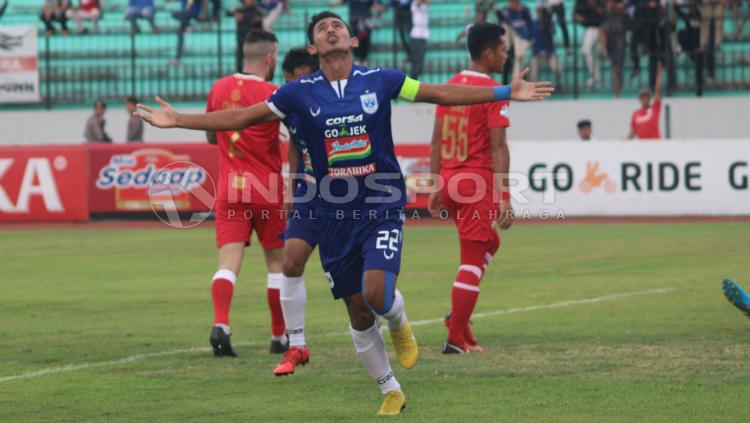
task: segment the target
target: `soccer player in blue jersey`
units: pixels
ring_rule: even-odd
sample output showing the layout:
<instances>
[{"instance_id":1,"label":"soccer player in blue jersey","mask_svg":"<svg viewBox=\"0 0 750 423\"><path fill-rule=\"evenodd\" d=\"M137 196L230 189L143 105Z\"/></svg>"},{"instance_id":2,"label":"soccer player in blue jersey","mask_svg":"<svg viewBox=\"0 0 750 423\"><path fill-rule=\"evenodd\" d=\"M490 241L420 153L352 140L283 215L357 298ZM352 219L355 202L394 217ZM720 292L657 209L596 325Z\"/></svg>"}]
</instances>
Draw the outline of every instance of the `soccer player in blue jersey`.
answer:
<instances>
[{"instance_id":1,"label":"soccer player in blue jersey","mask_svg":"<svg viewBox=\"0 0 750 423\"><path fill-rule=\"evenodd\" d=\"M277 376L292 374L297 365L305 365L309 360L310 354L306 344L304 332L305 308L307 295L303 277L305 265L318 243L319 235L315 223L316 197L307 197L309 183L314 187L315 179L306 140L300 128L299 117L295 114L291 114L283 121L289 132L289 167L290 177L289 186L293 194L291 208L288 213L285 233L283 275L280 294L281 304L290 344L289 348L273 372ZM288 51L282 63L282 69L287 83L309 75L319 69L318 58L309 54L305 48L297 48Z\"/></svg>"},{"instance_id":2,"label":"soccer player in blue jersey","mask_svg":"<svg viewBox=\"0 0 750 423\"><path fill-rule=\"evenodd\" d=\"M136 114L156 127L180 127L203 130L234 130L296 114L310 153L319 196L317 223L321 261L334 297L344 299L350 318L350 330L357 353L385 396L378 415L397 415L405 406L405 397L391 369L379 325L379 315L387 320L397 357L403 368L411 368L417 363L418 349L404 310L404 299L395 286L400 267L405 189L403 176L395 155L391 131L391 100L396 98L451 106L476 104L504 100L541 100L554 90L549 82L528 82L516 77L509 86L487 87L423 84L395 70L380 68L371 69L353 65L351 51L359 42L339 15L326 11L313 16L307 30L310 54L320 57L321 71L282 86L266 103L243 109L227 110L197 115L179 114L165 101L157 97L158 109L139 104Z\"/></svg>"}]
</instances>

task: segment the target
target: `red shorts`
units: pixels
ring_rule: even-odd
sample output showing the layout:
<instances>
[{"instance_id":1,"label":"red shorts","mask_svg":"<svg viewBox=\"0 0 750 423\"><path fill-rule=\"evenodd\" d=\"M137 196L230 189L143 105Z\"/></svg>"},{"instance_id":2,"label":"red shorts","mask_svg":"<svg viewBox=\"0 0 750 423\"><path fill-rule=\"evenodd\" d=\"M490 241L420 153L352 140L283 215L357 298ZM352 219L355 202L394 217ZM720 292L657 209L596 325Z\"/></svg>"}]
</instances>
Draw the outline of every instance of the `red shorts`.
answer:
<instances>
[{"instance_id":1,"label":"red shorts","mask_svg":"<svg viewBox=\"0 0 750 423\"><path fill-rule=\"evenodd\" d=\"M224 200L217 200L215 204L215 216L217 247L219 248L229 243L244 242L246 246L250 245L252 231L256 232L261 246L265 249L283 248L284 243L282 238L285 227L285 218L282 206L278 204L262 204L231 202Z\"/></svg>"},{"instance_id":2,"label":"red shorts","mask_svg":"<svg viewBox=\"0 0 750 423\"><path fill-rule=\"evenodd\" d=\"M444 182L440 193L447 210L454 220L458 230L460 239L485 242L490 240L495 229L494 224L499 215L499 206L498 202L499 196L494 195L493 180L493 175L491 171L475 169L457 169L440 172Z\"/></svg>"}]
</instances>

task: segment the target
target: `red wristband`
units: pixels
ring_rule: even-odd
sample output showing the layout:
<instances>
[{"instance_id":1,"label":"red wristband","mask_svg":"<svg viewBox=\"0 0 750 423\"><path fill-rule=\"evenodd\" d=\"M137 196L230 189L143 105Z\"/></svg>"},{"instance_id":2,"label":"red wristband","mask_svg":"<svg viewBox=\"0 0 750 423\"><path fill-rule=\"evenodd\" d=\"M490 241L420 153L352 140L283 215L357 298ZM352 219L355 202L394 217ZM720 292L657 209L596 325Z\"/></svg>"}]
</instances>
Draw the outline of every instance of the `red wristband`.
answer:
<instances>
[{"instance_id":1,"label":"red wristband","mask_svg":"<svg viewBox=\"0 0 750 423\"><path fill-rule=\"evenodd\" d=\"M501 193L501 197L502 201L509 201L511 200L511 196L509 191L504 191Z\"/></svg>"}]
</instances>

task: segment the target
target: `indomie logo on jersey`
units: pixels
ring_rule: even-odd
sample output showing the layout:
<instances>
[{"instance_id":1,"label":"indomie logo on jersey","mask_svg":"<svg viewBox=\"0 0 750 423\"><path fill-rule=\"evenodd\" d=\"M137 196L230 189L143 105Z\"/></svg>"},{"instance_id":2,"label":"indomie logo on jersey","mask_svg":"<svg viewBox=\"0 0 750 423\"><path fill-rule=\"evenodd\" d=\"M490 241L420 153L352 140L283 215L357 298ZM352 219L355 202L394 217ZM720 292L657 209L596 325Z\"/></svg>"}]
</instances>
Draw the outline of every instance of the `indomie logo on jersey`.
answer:
<instances>
[{"instance_id":1,"label":"indomie logo on jersey","mask_svg":"<svg viewBox=\"0 0 750 423\"><path fill-rule=\"evenodd\" d=\"M370 140L368 135L358 136L340 138L326 139L326 147L329 166L340 161L361 159L370 156L372 150Z\"/></svg>"}]
</instances>

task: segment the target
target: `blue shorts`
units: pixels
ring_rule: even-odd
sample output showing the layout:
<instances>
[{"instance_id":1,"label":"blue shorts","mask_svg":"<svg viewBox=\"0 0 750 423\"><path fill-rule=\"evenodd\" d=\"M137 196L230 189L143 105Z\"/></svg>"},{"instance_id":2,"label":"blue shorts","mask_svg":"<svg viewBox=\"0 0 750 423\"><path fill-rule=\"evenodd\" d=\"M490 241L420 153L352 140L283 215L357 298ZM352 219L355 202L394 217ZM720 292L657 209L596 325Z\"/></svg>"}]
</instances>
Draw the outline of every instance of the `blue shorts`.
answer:
<instances>
[{"instance_id":1,"label":"blue shorts","mask_svg":"<svg viewBox=\"0 0 750 423\"><path fill-rule=\"evenodd\" d=\"M340 219L325 217L318 219L321 235L319 249L322 266L327 275L329 286L335 299L345 298L361 292L364 272L368 270L383 270L397 275L400 271L401 254L403 241L403 212L392 211L380 219L354 219L350 218Z\"/></svg>"},{"instance_id":2,"label":"blue shorts","mask_svg":"<svg viewBox=\"0 0 750 423\"><path fill-rule=\"evenodd\" d=\"M295 205L292 210L288 213L285 231L283 236L284 240L295 238L301 239L308 243L314 249L319 242L320 224L320 220L316 218L315 207L310 206L306 205Z\"/></svg>"}]
</instances>

